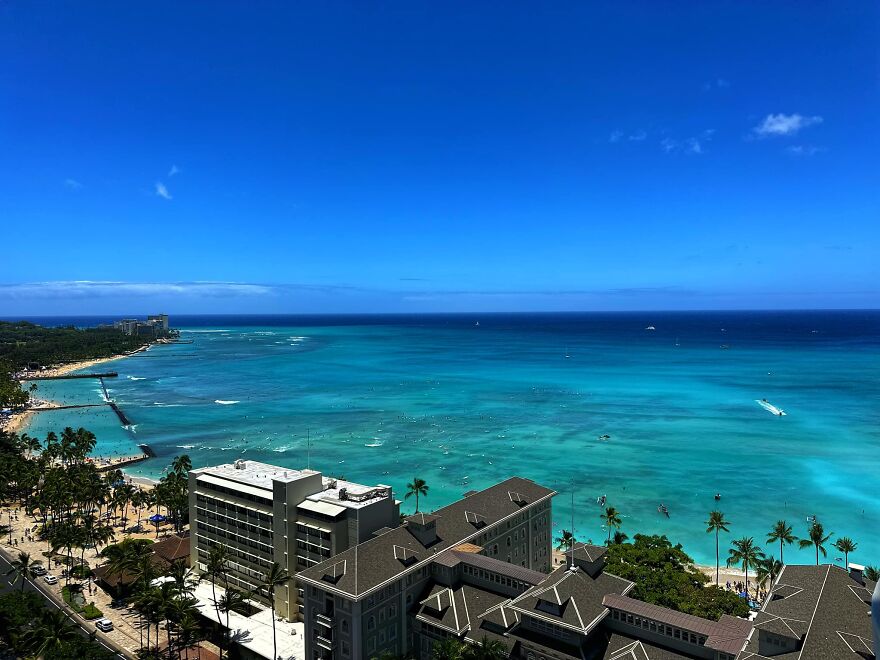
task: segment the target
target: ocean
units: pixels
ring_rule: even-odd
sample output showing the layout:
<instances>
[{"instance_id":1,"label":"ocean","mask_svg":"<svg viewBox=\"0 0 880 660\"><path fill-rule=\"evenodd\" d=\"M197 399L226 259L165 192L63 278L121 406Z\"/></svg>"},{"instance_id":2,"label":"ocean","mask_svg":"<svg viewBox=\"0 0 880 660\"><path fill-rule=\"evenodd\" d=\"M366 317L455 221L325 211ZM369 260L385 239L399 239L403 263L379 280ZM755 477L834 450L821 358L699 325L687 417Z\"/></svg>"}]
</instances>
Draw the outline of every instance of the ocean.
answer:
<instances>
[{"instance_id":1,"label":"ocean","mask_svg":"<svg viewBox=\"0 0 880 660\"><path fill-rule=\"evenodd\" d=\"M731 539L751 535L768 552L779 553L764 540L775 520L786 519L804 537L809 516L817 516L836 536L851 536L859 545L851 561L880 564L880 311L583 314L482 314L391 316L237 316L171 317L188 344L161 346L112 364L120 377L106 381L111 395L135 425L125 430L108 407L39 413L27 430L38 437L68 425L95 431L98 455L127 455L146 442L158 456L131 468L130 474L159 478L175 454L188 453L197 467L246 458L293 468L307 467L368 484L390 484L401 498L413 476L425 479L431 488L422 508L434 508L515 474L555 488L554 529L571 528L573 501L575 537L600 543L606 538L596 497L603 496L622 513L623 533L664 533L701 563L714 564L714 536L705 532L705 519L717 506L731 522L731 534L722 536L722 557ZM83 380L40 383L38 395L69 403L101 402L98 382ZM31 319L46 324L92 325L108 319ZM812 550L785 549L788 561L813 562ZM764 399L787 412L781 417L759 405ZM829 545L827 561L843 561ZM668 518L657 511L660 503L669 508Z\"/></svg>"}]
</instances>

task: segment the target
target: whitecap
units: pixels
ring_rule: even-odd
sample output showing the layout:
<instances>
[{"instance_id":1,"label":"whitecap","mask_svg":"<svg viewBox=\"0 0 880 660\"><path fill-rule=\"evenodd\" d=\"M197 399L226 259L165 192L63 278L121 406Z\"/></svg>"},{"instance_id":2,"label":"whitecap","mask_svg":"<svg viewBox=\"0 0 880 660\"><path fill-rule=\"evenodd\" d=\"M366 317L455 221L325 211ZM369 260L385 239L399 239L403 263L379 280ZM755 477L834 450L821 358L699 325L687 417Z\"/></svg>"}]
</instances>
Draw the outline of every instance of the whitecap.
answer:
<instances>
[{"instance_id":1,"label":"whitecap","mask_svg":"<svg viewBox=\"0 0 880 660\"><path fill-rule=\"evenodd\" d=\"M126 377L130 380L135 381L145 380L147 378L143 377L130 376Z\"/></svg>"},{"instance_id":2,"label":"whitecap","mask_svg":"<svg viewBox=\"0 0 880 660\"><path fill-rule=\"evenodd\" d=\"M287 451L290 447L286 446L276 448L272 451L279 453L283 453Z\"/></svg>"},{"instance_id":3,"label":"whitecap","mask_svg":"<svg viewBox=\"0 0 880 660\"><path fill-rule=\"evenodd\" d=\"M190 445L192 444L188 445L178 445L175 447L180 448L187 449L191 449L195 448L195 445Z\"/></svg>"},{"instance_id":4,"label":"whitecap","mask_svg":"<svg viewBox=\"0 0 880 660\"><path fill-rule=\"evenodd\" d=\"M241 402L237 400L216 400L214 401L216 404L223 405L231 405L236 404Z\"/></svg>"}]
</instances>

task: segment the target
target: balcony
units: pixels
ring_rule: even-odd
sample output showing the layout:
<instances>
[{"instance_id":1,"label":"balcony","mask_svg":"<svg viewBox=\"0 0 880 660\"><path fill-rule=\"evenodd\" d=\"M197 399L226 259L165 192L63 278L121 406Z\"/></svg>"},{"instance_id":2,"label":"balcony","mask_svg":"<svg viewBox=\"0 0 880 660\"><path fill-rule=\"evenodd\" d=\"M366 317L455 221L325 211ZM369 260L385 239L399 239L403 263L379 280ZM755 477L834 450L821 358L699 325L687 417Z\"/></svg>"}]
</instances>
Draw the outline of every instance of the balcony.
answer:
<instances>
[{"instance_id":1,"label":"balcony","mask_svg":"<svg viewBox=\"0 0 880 660\"><path fill-rule=\"evenodd\" d=\"M331 615L319 613L315 615L316 624L324 626L328 628L332 627L335 624Z\"/></svg>"},{"instance_id":2,"label":"balcony","mask_svg":"<svg viewBox=\"0 0 880 660\"><path fill-rule=\"evenodd\" d=\"M333 650L335 646L334 642L330 639L326 638L322 636L318 635L315 639L318 646L324 649L329 650Z\"/></svg>"}]
</instances>

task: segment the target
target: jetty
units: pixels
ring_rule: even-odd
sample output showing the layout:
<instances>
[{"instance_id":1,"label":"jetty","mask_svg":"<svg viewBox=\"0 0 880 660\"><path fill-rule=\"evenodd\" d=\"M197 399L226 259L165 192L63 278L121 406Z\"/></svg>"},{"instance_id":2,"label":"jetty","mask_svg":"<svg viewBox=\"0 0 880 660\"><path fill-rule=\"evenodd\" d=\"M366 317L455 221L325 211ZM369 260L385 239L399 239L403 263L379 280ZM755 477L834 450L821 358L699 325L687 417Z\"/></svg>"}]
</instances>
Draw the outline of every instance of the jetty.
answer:
<instances>
[{"instance_id":1,"label":"jetty","mask_svg":"<svg viewBox=\"0 0 880 660\"><path fill-rule=\"evenodd\" d=\"M117 405L114 401L109 401L108 403L118 417L120 421L123 426L130 426L132 423L125 415Z\"/></svg>"},{"instance_id":2,"label":"jetty","mask_svg":"<svg viewBox=\"0 0 880 660\"><path fill-rule=\"evenodd\" d=\"M27 412L39 412L56 410L75 409L82 408L101 407L107 405L106 403L99 403L95 404L78 404L62 405L42 406L38 406L26 409Z\"/></svg>"},{"instance_id":3,"label":"jetty","mask_svg":"<svg viewBox=\"0 0 880 660\"><path fill-rule=\"evenodd\" d=\"M100 379L107 378L113 378L118 377L118 372L93 373L56 375L25 375L19 378L19 380L24 381L54 380L69 379L83 379L96 378Z\"/></svg>"},{"instance_id":4,"label":"jetty","mask_svg":"<svg viewBox=\"0 0 880 660\"><path fill-rule=\"evenodd\" d=\"M98 473L122 468L146 460L151 457L145 453L140 455L124 457L117 459L112 459L108 461L96 461Z\"/></svg>"}]
</instances>

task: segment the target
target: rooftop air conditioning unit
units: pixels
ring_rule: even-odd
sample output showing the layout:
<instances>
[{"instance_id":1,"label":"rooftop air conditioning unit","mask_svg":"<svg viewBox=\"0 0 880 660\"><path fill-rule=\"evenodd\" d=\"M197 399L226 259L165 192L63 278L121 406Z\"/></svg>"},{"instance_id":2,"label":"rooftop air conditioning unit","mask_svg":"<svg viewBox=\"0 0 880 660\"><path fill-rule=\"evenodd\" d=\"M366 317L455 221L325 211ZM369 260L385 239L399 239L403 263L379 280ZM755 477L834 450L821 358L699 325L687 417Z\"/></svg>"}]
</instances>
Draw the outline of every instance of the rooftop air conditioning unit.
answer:
<instances>
[{"instance_id":1,"label":"rooftop air conditioning unit","mask_svg":"<svg viewBox=\"0 0 880 660\"><path fill-rule=\"evenodd\" d=\"M339 491L339 500L343 501L347 499L348 494L347 492L347 488L341 488Z\"/></svg>"},{"instance_id":2,"label":"rooftop air conditioning unit","mask_svg":"<svg viewBox=\"0 0 880 660\"><path fill-rule=\"evenodd\" d=\"M242 470L245 469L245 465L246 465L245 461L241 459L237 459L234 463L234 469Z\"/></svg>"}]
</instances>

